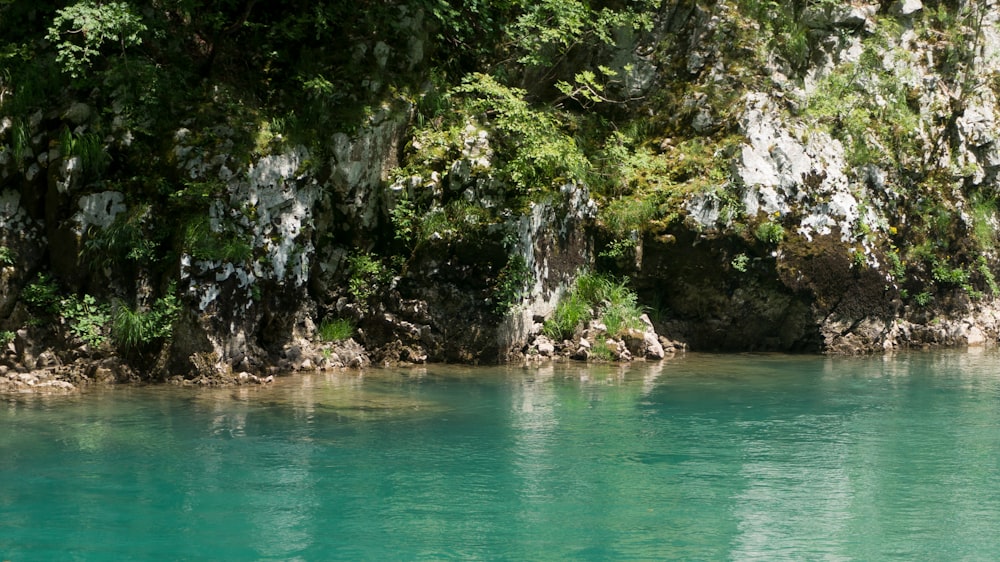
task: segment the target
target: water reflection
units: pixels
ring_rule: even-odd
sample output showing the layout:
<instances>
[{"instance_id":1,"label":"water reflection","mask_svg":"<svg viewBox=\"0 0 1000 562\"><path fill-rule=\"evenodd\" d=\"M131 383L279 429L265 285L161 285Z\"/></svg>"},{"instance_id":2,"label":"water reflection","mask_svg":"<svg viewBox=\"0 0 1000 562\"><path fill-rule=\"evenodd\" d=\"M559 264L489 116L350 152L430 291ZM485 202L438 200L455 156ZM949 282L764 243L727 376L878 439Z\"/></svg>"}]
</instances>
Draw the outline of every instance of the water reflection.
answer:
<instances>
[{"instance_id":1,"label":"water reflection","mask_svg":"<svg viewBox=\"0 0 1000 562\"><path fill-rule=\"evenodd\" d=\"M551 441L557 425L556 409L557 403L555 388L552 382L554 367L550 365L538 368L529 376L519 377L513 384L512 400L513 406L511 423L514 443L512 452L516 475L522 482L518 493L525 500L526 506L532 507L536 502L550 497L543 485L553 467L549 458L553 451ZM531 508L520 514L528 519L527 524L537 524L536 515Z\"/></svg>"},{"instance_id":2,"label":"water reflection","mask_svg":"<svg viewBox=\"0 0 1000 562\"><path fill-rule=\"evenodd\" d=\"M712 356L693 354L659 364L478 369L443 366L347 373L315 373L281 379L270 386L211 390L129 387L58 398L4 397L0 408L0 559L80 558L89 560L157 557L239 559L682 559L995 559L1000 552L991 532L1000 525L1000 383L995 373L997 352L899 355L882 358L833 358L768 355Z\"/></svg>"}]
</instances>

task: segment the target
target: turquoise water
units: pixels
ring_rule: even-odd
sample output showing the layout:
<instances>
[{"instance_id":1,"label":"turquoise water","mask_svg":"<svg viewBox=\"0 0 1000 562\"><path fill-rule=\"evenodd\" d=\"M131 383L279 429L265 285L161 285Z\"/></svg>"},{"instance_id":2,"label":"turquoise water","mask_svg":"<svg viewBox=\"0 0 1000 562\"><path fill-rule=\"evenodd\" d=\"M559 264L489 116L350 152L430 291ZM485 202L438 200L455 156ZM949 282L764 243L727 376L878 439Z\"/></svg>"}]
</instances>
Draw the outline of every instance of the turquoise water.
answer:
<instances>
[{"instance_id":1,"label":"turquoise water","mask_svg":"<svg viewBox=\"0 0 1000 562\"><path fill-rule=\"evenodd\" d=\"M199 390L168 387L129 387L91 391L72 397L0 396L0 560L409 560L413 559L568 560L997 560L1000 549L1000 353L903 354L862 359L757 355L691 355L658 365L469 369L451 367L296 376L251 389Z\"/></svg>"}]
</instances>

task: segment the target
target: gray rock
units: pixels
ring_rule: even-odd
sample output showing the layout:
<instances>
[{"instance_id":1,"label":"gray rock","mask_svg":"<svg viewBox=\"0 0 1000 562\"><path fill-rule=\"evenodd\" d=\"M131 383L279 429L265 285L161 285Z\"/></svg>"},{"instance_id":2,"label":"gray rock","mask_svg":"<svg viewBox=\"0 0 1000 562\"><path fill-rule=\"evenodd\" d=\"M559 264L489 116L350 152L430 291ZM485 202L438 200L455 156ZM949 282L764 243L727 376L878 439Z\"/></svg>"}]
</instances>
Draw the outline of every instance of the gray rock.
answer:
<instances>
[{"instance_id":1,"label":"gray rock","mask_svg":"<svg viewBox=\"0 0 1000 562\"><path fill-rule=\"evenodd\" d=\"M90 119L92 113L91 109L87 104L80 102L75 102L63 113L62 117L76 125L81 125Z\"/></svg>"},{"instance_id":2,"label":"gray rock","mask_svg":"<svg viewBox=\"0 0 1000 562\"><path fill-rule=\"evenodd\" d=\"M656 334L651 332L646 332L644 335L644 342L645 346L644 355L647 359L653 359L657 360L665 358L665 351Z\"/></svg>"},{"instance_id":3,"label":"gray rock","mask_svg":"<svg viewBox=\"0 0 1000 562\"><path fill-rule=\"evenodd\" d=\"M893 7L894 12L902 16L909 16L923 9L922 1L918 0L899 0Z\"/></svg>"}]
</instances>

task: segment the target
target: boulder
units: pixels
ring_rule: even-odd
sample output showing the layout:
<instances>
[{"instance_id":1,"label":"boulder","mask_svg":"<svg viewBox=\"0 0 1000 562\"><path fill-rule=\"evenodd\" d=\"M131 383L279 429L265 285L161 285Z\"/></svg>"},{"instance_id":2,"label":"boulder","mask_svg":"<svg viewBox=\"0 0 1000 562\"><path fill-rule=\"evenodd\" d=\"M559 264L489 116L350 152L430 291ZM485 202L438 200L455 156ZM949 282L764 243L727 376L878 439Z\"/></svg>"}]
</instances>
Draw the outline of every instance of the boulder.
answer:
<instances>
[{"instance_id":1,"label":"boulder","mask_svg":"<svg viewBox=\"0 0 1000 562\"><path fill-rule=\"evenodd\" d=\"M539 355L543 357L551 357L555 351L555 346L546 336L539 336L534 343Z\"/></svg>"}]
</instances>

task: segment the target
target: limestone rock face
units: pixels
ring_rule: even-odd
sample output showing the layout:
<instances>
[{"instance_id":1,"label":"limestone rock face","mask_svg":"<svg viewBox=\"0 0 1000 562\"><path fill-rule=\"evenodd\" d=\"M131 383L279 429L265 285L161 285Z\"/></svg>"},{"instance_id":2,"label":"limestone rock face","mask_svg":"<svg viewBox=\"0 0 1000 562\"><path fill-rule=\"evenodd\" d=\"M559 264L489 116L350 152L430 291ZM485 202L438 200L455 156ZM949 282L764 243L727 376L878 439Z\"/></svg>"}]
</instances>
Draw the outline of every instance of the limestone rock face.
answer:
<instances>
[{"instance_id":1,"label":"limestone rock face","mask_svg":"<svg viewBox=\"0 0 1000 562\"><path fill-rule=\"evenodd\" d=\"M526 128L500 127L499 96L449 129L434 100L466 95L428 66L443 56L438 17L404 1L387 8L393 38L373 33L336 47L360 70L357 91L324 93L331 110L348 108L350 116L295 114L328 121L310 137L280 130L282 119L221 87L154 132L109 83L88 92L61 91L46 109L26 101L24 115L0 115L0 334L9 339L0 367L9 386L36 386L50 380L34 371L121 381L143 375L204 381L264 381L274 369L297 371L434 361L503 362L530 356L659 360L682 349L807 351L861 353L926 345L987 346L1000 336L997 235L1000 225L1000 102L994 77L1000 70L1000 4L970 2L954 15L914 0L887 2L809 3L790 21L758 21L731 2L671 4L644 22L608 28L599 41L577 45L551 67L522 69L512 81L528 115L552 115L569 143L600 143L581 114L612 123L620 146L592 148L587 165L613 160L624 178L611 188L584 172L519 182L503 175ZM131 366L109 340L80 343L67 316L44 311L70 296L97 295L102 305L146 311L167 291L181 299L171 342L162 350L143 350L144 364ZM564 343L540 334L577 274L595 268L627 276L649 314L642 329L609 339L606 326L592 323ZM591 70L591 98L559 95L583 68ZM323 342L323 321L350 320L350 338ZM632 160L618 164L612 147L654 164L629 176ZM522 167L544 166L549 155L526 152ZM627 258L602 256L611 244L631 245ZM58 297L37 294L46 275L55 280ZM622 203L637 193L648 197L636 212ZM636 222L614 228L615 211ZM17 85L0 84L0 96L14 95ZM625 129L648 131L630 140Z\"/></svg>"},{"instance_id":2,"label":"limestone rock face","mask_svg":"<svg viewBox=\"0 0 1000 562\"><path fill-rule=\"evenodd\" d=\"M990 345L997 341L995 279L998 264L991 243L980 244L973 233L995 232L999 225L993 211L983 212L979 192L996 193L1000 184L996 91L975 79L958 79L941 65L944 54L921 22L922 2L903 0L890 4L815 5L805 8L800 17L812 46L798 61L789 60L789 51L761 58L773 78L767 85L738 83L738 60L728 56L717 40L731 31L721 18L696 11L674 27L688 30L687 70L700 84L743 91L727 100L730 131L738 140L715 153L728 165L724 181L686 197L684 223L643 235L632 274L643 301L660 303L656 331L700 349L734 350L757 349L864 353L923 345L967 346ZM992 2L973 9L984 30L975 38L977 52L967 63L982 72L995 72L998 60L987 55L1000 48L995 25L1000 12ZM704 135L718 130L703 118L719 112L697 88L687 101L691 126ZM851 115L884 115L894 106L894 124L908 123L893 133L877 124L878 116L862 125L847 122ZM828 89L848 72L868 74L857 98L845 88ZM661 149L676 155L677 138L664 140ZM933 259L912 249L936 247ZM823 103L838 117L825 122ZM884 26L887 17L900 27ZM930 176L941 180L931 188Z\"/></svg>"}]
</instances>

